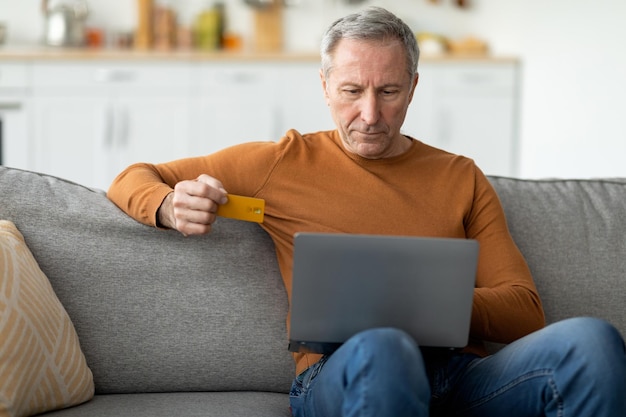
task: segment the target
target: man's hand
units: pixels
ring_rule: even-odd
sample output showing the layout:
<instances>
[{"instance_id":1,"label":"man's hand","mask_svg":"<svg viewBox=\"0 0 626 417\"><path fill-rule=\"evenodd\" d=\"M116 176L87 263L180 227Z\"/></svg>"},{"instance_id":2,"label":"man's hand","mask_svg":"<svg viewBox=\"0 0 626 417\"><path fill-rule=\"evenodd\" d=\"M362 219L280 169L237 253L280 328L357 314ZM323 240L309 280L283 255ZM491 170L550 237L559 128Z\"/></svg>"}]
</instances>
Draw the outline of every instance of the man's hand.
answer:
<instances>
[{"instance_id":1,"label":"man's hand","mask_svg":"<svg viewBox=\"0 0 626 417\"><path fill-rule=\"evenodd\" d=\"M220 181L207 175L203 174L195 180L182 181L175 185L174 191L165 198L157 214L158 220L161 226L177 230L184 235L197 235L209 233L216 218L216 212L219 205L227 203L227 193Z\"/></svg>"}]
</instances>

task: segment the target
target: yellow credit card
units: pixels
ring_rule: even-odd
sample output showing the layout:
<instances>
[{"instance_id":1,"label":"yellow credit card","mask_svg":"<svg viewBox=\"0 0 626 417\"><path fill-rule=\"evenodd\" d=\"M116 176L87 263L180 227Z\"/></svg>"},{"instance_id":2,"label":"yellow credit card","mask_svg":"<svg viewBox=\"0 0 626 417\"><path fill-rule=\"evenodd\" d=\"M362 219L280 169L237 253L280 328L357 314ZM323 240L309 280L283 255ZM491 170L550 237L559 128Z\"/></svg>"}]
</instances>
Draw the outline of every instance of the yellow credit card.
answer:
<instances>
[{"instance_id":1,"label":"yellow credit card","mask_svg":"<svg viewBox=\"0 0 626 417\"><path fill-rule=\"evenodd\" d=\"M216 214L219 216L252 222L262 223L264 218L265 200L257 198L247 197L238 195L228 194L228 202L219 206Z\"/></svg>"}]
</instances>

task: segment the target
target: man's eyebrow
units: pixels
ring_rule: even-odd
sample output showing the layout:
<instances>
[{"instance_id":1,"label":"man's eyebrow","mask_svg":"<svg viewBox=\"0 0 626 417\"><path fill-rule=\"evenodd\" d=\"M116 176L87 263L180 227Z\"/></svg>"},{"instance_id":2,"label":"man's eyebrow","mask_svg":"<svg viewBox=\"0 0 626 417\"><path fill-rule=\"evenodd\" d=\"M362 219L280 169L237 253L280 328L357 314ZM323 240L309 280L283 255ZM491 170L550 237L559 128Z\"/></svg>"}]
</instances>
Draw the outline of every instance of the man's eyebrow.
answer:
<instances>
[{"instance_id":1,"label":"man's eyebrow","mask_svg":"<svg viewBox=\"0 0 626 417\"><path fill-rule=\"evenodd\" d=\"M354 87L363 88L363 85L357 82L353 81L345 81L343 82L339 82L338 85L340 87ZM403 87L403 83L387 83L380 86L376 86L375 89L397 88L401 88Z\"/></svg>"},{"instance_id":2,"label":"man's eyebrow","mask_svg":"<svg viewBox=\"0 0 626 417\"><path fill-rule=\"evenodd\" d=\"M400 83L388 83L378 88L402 88L403 85Z\"/></svg>"}]
</instances>

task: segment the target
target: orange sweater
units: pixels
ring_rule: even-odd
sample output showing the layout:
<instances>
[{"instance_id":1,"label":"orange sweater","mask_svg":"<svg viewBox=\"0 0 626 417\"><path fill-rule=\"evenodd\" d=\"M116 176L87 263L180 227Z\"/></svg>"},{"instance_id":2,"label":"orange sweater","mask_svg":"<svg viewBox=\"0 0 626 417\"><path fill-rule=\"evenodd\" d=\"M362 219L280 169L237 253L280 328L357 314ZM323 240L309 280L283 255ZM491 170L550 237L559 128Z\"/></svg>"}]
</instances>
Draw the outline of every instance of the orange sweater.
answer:
<instances>
[{"instance_id":1,"label":"orange sweater","mask_svg":"<svg viewBox=\"0 0 626 417\"><path fill-rule=\"evenodd\" d=\"M204 173L219 179L229 193L258 197L266 200L266 216L262 226L270 235L275 243L281 273L290 298L294 232L302 231L410 235L470 238L479 240L480 251L471 325L470 343L466 350L481 354L485 353L481 340L507 343L542 327L545 323L542 306L530 273L524 259L510 236L499 199L487 179L471 160L442 151L414 139L410 150L399 156L378 160L368 160L346 152L336 131L320 132L303 136L292 130L279 142L257 142L238 145L204 157L191 158L158 165L138 164L129 167L116 178L108 193L109 198L135 219L150 225L156 225L156 213L163 200L178 181L195 178ZM294 354L298 373L319 359L318 355Z\"/></svg>"}]
</instances>

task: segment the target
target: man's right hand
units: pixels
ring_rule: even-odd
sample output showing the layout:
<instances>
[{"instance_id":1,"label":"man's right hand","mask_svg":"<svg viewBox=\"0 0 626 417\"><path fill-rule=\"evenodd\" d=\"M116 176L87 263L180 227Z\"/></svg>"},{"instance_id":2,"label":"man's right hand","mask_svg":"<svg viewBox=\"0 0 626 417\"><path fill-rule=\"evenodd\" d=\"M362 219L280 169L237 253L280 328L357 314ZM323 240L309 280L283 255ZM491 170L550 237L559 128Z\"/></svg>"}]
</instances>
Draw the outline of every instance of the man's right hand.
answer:
<instances>
[{"instance_id":1,"label":"man's right hand","mask_svg":"<svg viewBox=\"0 0 626 417\"><path fill-rule=\"evenodd\" d=\"M203 173L195 180L182 181L175 185L174 191L165 198L157 213L160 226L177 230L184 235L199 235L209 233L212 225L216 219L216 212L219 205L227 202L227 193L220 181Z\"/></svg>"}]
</instances>

